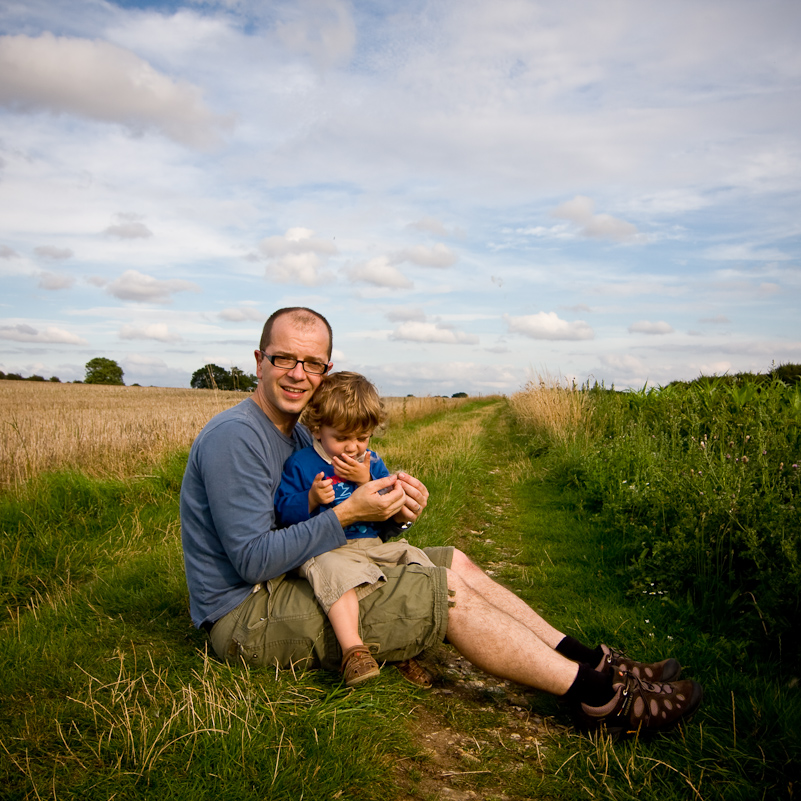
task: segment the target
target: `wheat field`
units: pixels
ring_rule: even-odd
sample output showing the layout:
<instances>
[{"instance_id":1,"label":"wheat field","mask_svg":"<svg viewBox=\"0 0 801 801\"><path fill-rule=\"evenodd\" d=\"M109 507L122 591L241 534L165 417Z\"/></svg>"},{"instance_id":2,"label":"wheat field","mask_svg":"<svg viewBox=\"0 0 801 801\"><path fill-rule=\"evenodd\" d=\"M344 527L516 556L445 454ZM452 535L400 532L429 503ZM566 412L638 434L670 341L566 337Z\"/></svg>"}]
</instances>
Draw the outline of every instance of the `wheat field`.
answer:
<instances>
[{"instance_id":1,"label":"wheat field","mask_svg":"<svg viewBox=\"0 0 801 801\"><path fill-rule=\"evenodd\" d=\"M243 393L214 390L69 384L1 380L0 388L0 489L11 489L44 472L73 469L95 476L124 477L145 469L167 453L188 448L205 423L217 413L243 400ZM433 412L452 408L465 399L407 397L384 399L390 425L420 418Z\"/></svg>"},{"instance_id":2,"label":"wheat field","mask_svg":"<svg viewBox=\"0 0 801 801\"><path fill-rule=\"evenodd\" d=\"M76 469L94 476L125 476L158 459L167 452L188 447L206 422L215 414L243 400L243 393L206 390L114 386L13 381L0 381L0 488L16 487L40 473L66 469Z\"/></svg>"},{"instance_id":3,"label":"wheat field","mask_svg":"<svg viewBox=\"0 0 801 801\"><path fill-rule=\"evenodd\" d=\"M542 374L527 382L523 390L512 395L510 401L513 412L522 426L529 431L551 442L562 444L591 433L593 410L588 394L569 380Z\"/></svg>"}]
</instances>

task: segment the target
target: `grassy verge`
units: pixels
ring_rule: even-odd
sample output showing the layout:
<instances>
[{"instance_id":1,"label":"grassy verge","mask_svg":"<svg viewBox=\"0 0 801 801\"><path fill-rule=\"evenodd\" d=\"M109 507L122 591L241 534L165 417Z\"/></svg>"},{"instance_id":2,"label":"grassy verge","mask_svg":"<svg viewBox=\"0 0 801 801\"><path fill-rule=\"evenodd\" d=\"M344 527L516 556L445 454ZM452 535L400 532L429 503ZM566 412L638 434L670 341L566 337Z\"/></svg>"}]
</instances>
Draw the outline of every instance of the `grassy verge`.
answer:
<instances>
[{"instance_id":1,"label":"grassy verge","mask_svg":"<svg viewBox=\"0 0 801 801\"><path fill-rule=\"evenodd\" d=\"M645 658L673 652L705 686L708 698L698 717L686 730L650 743L607 744L574 735L565 710L548 697L483 676L445 647L427 657L443 676L433 692L416 691L389 668L368 685L346 691L338 676L314 670L299 674L239 670L207 657L205 636L191 628L181 558L176 506L184 459L178 456L140 478L106 482L63 474L44 478L25 491L0 497L0 566L6 616L0 630L0 779L3 798L331 799L536 798L792 798L799 737L797 699L772 675L773 667L707 634L688 611L657 599L627 600L605 533L578 512L572 499L542 481L542 470L513 435L505 402L474 402L393 428L373 445L392 468L404 468L426 480L433 502L412 537L418 545L457 544L566 631L588 641L604 639Z\"/></svg>"}]
</instances>

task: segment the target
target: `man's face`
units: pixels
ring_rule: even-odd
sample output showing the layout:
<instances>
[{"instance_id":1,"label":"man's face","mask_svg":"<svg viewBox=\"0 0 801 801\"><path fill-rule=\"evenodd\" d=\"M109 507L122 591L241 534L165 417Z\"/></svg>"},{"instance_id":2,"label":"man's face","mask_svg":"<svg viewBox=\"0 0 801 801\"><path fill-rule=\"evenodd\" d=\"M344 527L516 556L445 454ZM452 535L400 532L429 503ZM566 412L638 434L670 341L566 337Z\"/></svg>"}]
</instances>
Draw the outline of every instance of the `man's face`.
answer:
<instances>
[{"instance_id":1,"label":"man's face","mask_svg":"<svg viewBox=\"0 0 801 801\"><path fill-rule=\"evenodd\" d=\"M288 433L325 376L306 373L302 364L298 363L290 370L274 367L267 358L256 350L258 385L256 391L256 402L279 429ZM271 334L271 340L264 350L268 356L282 356L328 364L329 338L325 325L319 320L313 327L298 327L290 315L284 315L274 321Z\"/></svg>"}]
</instances>

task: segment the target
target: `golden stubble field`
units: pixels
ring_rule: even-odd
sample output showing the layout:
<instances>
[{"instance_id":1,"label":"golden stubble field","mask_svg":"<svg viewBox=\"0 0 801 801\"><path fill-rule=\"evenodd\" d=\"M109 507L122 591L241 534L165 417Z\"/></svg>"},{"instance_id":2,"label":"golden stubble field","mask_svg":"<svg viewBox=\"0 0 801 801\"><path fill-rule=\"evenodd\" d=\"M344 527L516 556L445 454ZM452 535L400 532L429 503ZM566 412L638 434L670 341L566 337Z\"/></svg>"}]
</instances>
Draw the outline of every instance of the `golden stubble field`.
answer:
<instances>
[{"instance_id":1,"label":"golden stubble field","mask_svg":"<svg viewBox=\"0 0 801 801\"><path fill-rule=\"evenodd\" d=\"M0 380L0 489L11 489L44 472L75 469L90 475L121 477L132 475L157 461L167 453L188 448L205 423L216 414L246 398L241 392L168 388L112 386ZM463 403L463 398L384 398L389 418L388 423L409 421Z\"/></svg>"}]
</instances>

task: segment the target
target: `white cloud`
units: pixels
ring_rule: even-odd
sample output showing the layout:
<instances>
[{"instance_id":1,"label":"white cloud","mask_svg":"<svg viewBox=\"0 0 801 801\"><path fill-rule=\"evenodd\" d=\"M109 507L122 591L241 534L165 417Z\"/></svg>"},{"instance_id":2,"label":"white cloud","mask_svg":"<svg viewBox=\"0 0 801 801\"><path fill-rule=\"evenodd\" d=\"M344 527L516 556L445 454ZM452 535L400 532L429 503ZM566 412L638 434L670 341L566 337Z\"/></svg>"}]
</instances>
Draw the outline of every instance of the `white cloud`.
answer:
<instances>
[{"instance_id":1,"label":"white cloud","mask_svg":"<svg viewBox=\"0 0 801 801\"><path fill-rule=\"evenodd\" d=\"M418 395L428 395L444 394L449 396L455 392L466 391L475 395L482 393L495 392L505 393L512 387L520 386L521 377L516 368L504 364L452 361L426 363L417 361L370 365L369 374L383 395L406 395L410 386L414 386Z\"/></svg>"},{"instance_id":2,"label":"white cloud","mask_svg":"<svg viewBox=\"0 0 801 801\"><path fill-rule=\"evenodd\" d=\"M61 248L54 246L41 246L34 249L34 253L39 257L52 260L66 260L71 258L74 254L72 250L68 248Z\"/></svg>"},{"instance_id":3,"label":"white cloud","mask_svg":"<svg viewBox=\"0 0 801 801\"><path fill-rule=\"evenodd\" d=\"M248 306L243 306L236 308L228 308L221 311L218 315L221 319L231 322L258 321L264 322L268 316L257 308Z\"/></svg>"},{"instance_id":4,"label":"white cloud","mask_svg":"<svg viewBox=\"0 0 801 801\"><path fill-rule=\"evenodd\" d=\"M345 272L349 279L354 282L362 282L385 288L400 289L413 288L413 283L401 270L389 263L389 259L385 256L379 256L364 262L359 263L347 268Z\"/></svg>"},{"instance_id":5,"label":"white cloud","mask_svg":"<svg viewBox=\"0 0 801 801\"><path fill-rule=\"evenodd\" d=\"M148 238L153 236L153 232L143 223L138 221L130 221L126 222L122 222L108 226L103 233L123 239L127 239Z\"/></svg>"},{"instance_id":6,"label":"white cloud","mask_svg":"<svg viewBox=\"0 0 801 801\"><path fill-rule=\"evenodd\" d=\"M479 336L461 332L454 328L441 323L411 321L400 324L388 337L393 340L416 342L446 344L479 344Z\"/></svg>"},{"instance_id":7,"label":"white cloud","mask_svg":"<svg viewBox=\"0 0 801 801\"><path fill-rule=\"evenodd\" d=\"M154 129L179 142L194 147L205 148L218 143L221 130L229 126L230 122L206 108L198 88L184 81L176 81L162 74L132 52L103 41L55 36L48 32L36 37L13 35L0 37L0 72L4 75L0 87L0 104L22 111L46 110L55 113L69 113L101 121L118 123L135 130Z\"/></svg>"},{"instance_id":8,"label":"white cloud","mask_svg":"<svg viewBox=\"0 0 801 801\"><path fill-rule=\"evenodd\" d=\"M703 255L708 259L726 261L763 261L770 262L792 260L796 257L775 248L769 249L760 249L757 245L747 244L733 244L731 245L720 245L706 250Z\"/></svg>"},{"instance_id":9,"label":"white cloud","mask_svg":"<svg viewBox=\"0 0 801 801\"><path fill-rule=\"evenodd\" d=\"M266 262L265 273L267 278L280 283L299 283L309 287L333 281L333 274L323 270L330 256L338 252L332 241L315 238L313 230L297 227L288 229L284 235L266 238L259 243L258 252Z\"/></svg>"},{"instance_id":10,"label":"white cloud","mask_svg":"<svg viewBox=\"0 0 801 801\"><path fill-rule=\"evenodd\" d=\"M603 354L600 358L603 365L618 374L629 378L633 377L646 376L648 372L645 363L639 358L630 354Z\"/></svg>"},{"instance_id":11,"label":"white cloud","mask_svg":"<svg viewBox=\"0 0 801 801\"><path fill-rule=\"evenodd\" d=\"M59 327L49 326L41 330L24 323L12 325L0 325L0 339L29 343L48 344L64 344L87 345L88 341Z\"/></svg>"},{"instance_id":12,"label":"white cloud","mask_svg":"<svg viewBox=\"0 0 801 801\"><path fill-rule=\"evenodd\" d=\"M672 286L652 278L646 280L613 282L608 284L594 287L592 291L597 294L604 295L613 295L617 297L628 297L640 295L654 295L675 297L687 294L688 290L686 282Z\"/></svg>"},{"instance_id":13,"label":"white cloud","mask_svg":"<svg viewBox=\"0 0 801 801\"><path fill-rule=\"evenodd\" d=\"M107 285L106 291L121 300L127 300L146 303L167 304L172 302L172 293L185 291L200 292L200 287L195 283L179 279L159 280L135 270L128 270L118 278Z\"/></svg>"},{"instance_id":14,"label":"white cloud","mask_svg":"<svg viewBox=\"0 0 801 801\"><path fill-rule=\"evenodd\" d=\"M127 340L154 340L164 342L176 342L181 341L181 337L171 332L166 324L160 323L153 324L142 326L127 324L121 327L118 333L120 339Z\"/></svg>"},{"instance_id":15,"label":"white cloud","mask_svg":"<svg viewBox=\"0 0 801 801\"><path fill-rule=\"evenodd\" d=\"M562 204L551 212L552 216L562 219L567 219L580 227L582 235L586 237L608 239L619 241L632 240L639 232L635 225L607 214L595 214L595 202L589 197L577 195L573 199Z\"/></svg>"},{"instance_id":16,"label":"white cloud","mask_svg":"<svg viewBox=\"0 0 801 801\"><path fill-rule=\"evenodd\" d=\"M17 257L18 255L14 250L5 245L0 245L0 258L9 259Z\"/></svg>"},{"instance_id":17,"label":"white cloud","mask_svg":"<svg viewBox=\"0 0 801 801\"><path fill-rule=\"evenodd\" d=\"M451 232L446 227L439 219L428 216L407 225L407 228L432 234L436 236L449 237L455 235L459 235L458 231Z\"/></svg>"},{"instance_id":18,"label":"white cloud","mask_svg":"<svg viewBox=\"0 0 801 801\"><path fill-rule=\"evenodd\" d=\"M700 318L698 322L703 323L717 325L729 324L731 322L729 318L724 315L720 314L713 317L704 318Z\"/></svg>"},{"instance_id":19,"label":"white cloud","mask_svg":"<svg viewBox=\"0 0 801 801\"><path fill-rule=\"evenodd\" d=\"M48 290L60 290L67 289L73 286L75 282L75 277L68 275L63 275L45 271L38 272L38 286L43 289Z\"/></svg>"},{"instance_id":20,"label":"white cloud","mask_svg":"<svg viewBox=\"0 0 801 801\"><path fill-rule=\"evenodd\" d=\"M629 333L642 333L650 335L664 335L674 333L673 327L664 321L653 322L645 320L641 320L631 324L628 328Z\"/></svg>"},{"instance_id":21,"label":"white cloud","mask_svg":"<svg viewBox=\"0 0 801 801\"><path fill-rule=\"evenodd\" d=\"M422 266L441 268L446 268L452 266L457 260L456 254L449 248L442 243L438 243L432 247L422 246L414 246L403 250L394 257L392 261L397 264L406 261Z\"/></svg>"},{"instance_id":22,"label":"white cloud","mask_svg":"<svg viewBox=\"0 0 801 801\"><path fill-rule=\"evenodd\" d=\"M278 23L276 31L279 38L289 49L310 58L320 69L346 63L351 57L356 41L356 27L351 15L349 5L341 0L299 0L288 8L295 12L293 16Z\"/></svg>"},{"instance_id":23,"label":"white cloud","mask_svg":"<svg viewBox=\"0 0 801 801\"><path fill-rule=\"evenodd\" d=\"M425 313L421 307L395 307L388 310L385 315L390 322L425 321L426 317Z\"/></svg>"},{"instance_id":24,"label":"white cloud","mask_svg":"<svg viewBox=\"0 0 801 801\"><path fill-rule=\"evenodd\" d=\"M518 333L533 339L550 340L592 340L595 336L593 329L584 321L578 321L570 322L560 319L555 312L541 312L533 315L515 317L505 314L503 318L507 325L510 333Z\"/></svg>"}]
</instances>

